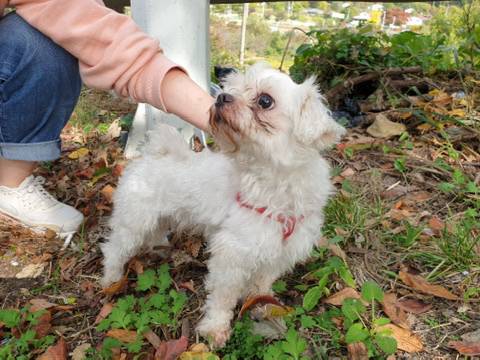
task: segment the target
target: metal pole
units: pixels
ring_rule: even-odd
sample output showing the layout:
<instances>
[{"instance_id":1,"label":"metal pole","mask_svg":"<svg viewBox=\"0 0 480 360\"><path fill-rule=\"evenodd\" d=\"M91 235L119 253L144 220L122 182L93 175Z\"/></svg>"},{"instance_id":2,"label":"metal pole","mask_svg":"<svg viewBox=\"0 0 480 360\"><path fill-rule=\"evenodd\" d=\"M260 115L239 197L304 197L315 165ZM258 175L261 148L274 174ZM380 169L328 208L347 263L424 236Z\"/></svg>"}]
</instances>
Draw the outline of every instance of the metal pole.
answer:
<instances>
[{"instance_id":1,"label":"metal pole","mask_svg":"<svg viewBox=\"0 0 480 360\"><path fill-rule=\"evenodd\" d=\"M209 2L205 0L201 1L183 0L132 0L131 4L132 16L135 21L146 33L159 40L160 45L168 57L186 69L193 80L209 92L210 85L209 64ZM146 131L150 130L157 122L163 122L173 126L179 130L187 141L195 134L204 140L203 135L200 131L176 116L165 113L149 105L139 104L127 145L126 156L131 158L137 156L145 140Z\"/></svg>"},{"instance_id":2,"label":"metal pole","mask_svg":"<svg viewBox=\"0 0 480 360\"><path fill-rule=\"evenodd\" d=\"M241 36L240 53L240 57L239 61L241 66L245 65L244 64L245 51L246 33L247 20L248 18L249 4L247 3L243 5L243 13L241 29Z\"/></svg>"}]
</instances>

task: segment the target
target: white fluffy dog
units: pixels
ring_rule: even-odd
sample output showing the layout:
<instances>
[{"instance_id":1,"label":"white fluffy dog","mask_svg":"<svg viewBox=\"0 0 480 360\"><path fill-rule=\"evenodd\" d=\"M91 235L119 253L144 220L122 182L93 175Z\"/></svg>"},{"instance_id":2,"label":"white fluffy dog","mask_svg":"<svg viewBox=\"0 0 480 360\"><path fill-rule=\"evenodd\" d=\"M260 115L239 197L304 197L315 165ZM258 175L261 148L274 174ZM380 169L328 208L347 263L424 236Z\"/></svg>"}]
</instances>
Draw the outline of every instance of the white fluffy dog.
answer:
<instances>
[{"instance_id":1,"label":"white fluffy dog","mask_svg":"<svg viewBox=\"0 0 480 360\"><path fill-rule=\"evenodd\" d=\"M216 346L223 346L229 336L233 311L239 299L252 295L271 294L271 284L298 262L306 259L319 238L323 220L322 209L333 189L329 179L329 165L320 155L319 151L337 142L345 130L331 118L312 78L299 85L280 72L261 64L250 67L245 74L233 73L224 80L224 92L218 96L210 122L211 131L223 152L214 153L206 149L200 153L192 152L176 130L164 125L153 131L143 157L130 163L121 179L114 198L114 210L111 222L112 233L108 241L102 245L105 271L102 283L106 286L121 279L126 262L143 249L164 243L168 231L178 226L200 226L207 240L210 256L206 281L207 297L204 316L197 328L200 334L210 338Z\"/></svg>"}]
</instances>

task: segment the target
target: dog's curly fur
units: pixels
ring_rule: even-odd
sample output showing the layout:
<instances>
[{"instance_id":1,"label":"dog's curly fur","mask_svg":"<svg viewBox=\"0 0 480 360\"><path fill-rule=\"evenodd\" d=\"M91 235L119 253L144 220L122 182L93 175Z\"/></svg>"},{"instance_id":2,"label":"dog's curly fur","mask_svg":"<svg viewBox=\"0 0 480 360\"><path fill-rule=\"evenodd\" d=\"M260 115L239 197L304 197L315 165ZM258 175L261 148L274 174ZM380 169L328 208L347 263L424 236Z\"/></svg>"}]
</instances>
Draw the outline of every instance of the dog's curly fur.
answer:
<instances>
[{"instance_id":1,"label":"dog's curly fur","mask_svg":"<svg viewBox=\"0 0 480 360\"><path fill-rule=\"evenodd\" d=\"M193 153L175 130L162 124L151 135L144 156L131 162L126 168L114 197L114 210L111 220L112 233L108 241L102 245L105 270L102 284L106 286L121 279L126 262L144 247L164 244L170 226L200 226L207 240L210 256L206 281L207 297L204 316L196 328L203 336L211 336L216 346L222 346L229 337L233 310L239 299L256 294L270 294L273 282L297 263L306 259L319 238L323 219L322 209L333 190L329 177L329 165L320 155L319 151L337 142L345 131L331 117L312 79L297 85L287 75L258 63L244 74L232 73L224 81L224 92L230 95L217 100L210 123L215 140L224 151L216 153L206 150L200 153ZM297 221L294 232L284 240L284 226L278 216L296 217ZM241 195L244 206L236 200L237 194ZM260 206L265 210L262 214L254 210Z\"/></svg>"}]
</instances>

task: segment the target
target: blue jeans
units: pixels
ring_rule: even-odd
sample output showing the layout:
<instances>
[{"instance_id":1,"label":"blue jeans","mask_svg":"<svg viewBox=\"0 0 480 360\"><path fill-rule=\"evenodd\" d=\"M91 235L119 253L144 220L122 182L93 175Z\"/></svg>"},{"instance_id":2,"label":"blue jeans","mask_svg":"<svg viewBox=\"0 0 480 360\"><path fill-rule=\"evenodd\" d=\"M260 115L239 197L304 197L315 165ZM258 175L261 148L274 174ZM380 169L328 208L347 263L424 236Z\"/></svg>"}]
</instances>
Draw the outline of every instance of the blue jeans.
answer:
<instances>
[{"instance_id":1,"label":"blue jeans","mask_svg":"<svg viewBox=\"0 0 480 360\"><path fill-rule=\"evenodd\" d=\"M79 97L81 85L77 59L27 23L14 12L0 19L0 157L13 160L38 161L54 160L60 157L61 148L60 133L70 117Z\"/></svg>"}]
</instances>

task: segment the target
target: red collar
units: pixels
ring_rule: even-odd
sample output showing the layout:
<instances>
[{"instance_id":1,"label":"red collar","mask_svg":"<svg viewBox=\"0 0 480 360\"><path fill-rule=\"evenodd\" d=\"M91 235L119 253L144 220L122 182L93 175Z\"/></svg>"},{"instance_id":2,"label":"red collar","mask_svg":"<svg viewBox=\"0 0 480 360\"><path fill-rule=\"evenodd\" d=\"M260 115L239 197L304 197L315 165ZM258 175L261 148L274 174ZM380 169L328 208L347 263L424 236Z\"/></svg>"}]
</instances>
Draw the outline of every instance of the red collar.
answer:
<instances>
[{"instance_id":1,"label":"red collar","mask_svg":"<svg viewBox=\"0 0 480 360\"><path fill-rule=\"evenodd\" d=\"M294 231L297 221L303 221L304 216L302 216L298 219L294 216L287 216L280 214L276 216L275 220L281 224L282 226L283 240L287 241ZM260 214L264 214L268 207L255 207L245 202L241 198L241 194L237 192L236 200L240 207L243 207L248 209L253 210ZM272 215L270 214L266 217L272 219Z\"/></svg>"}]
</instances>

